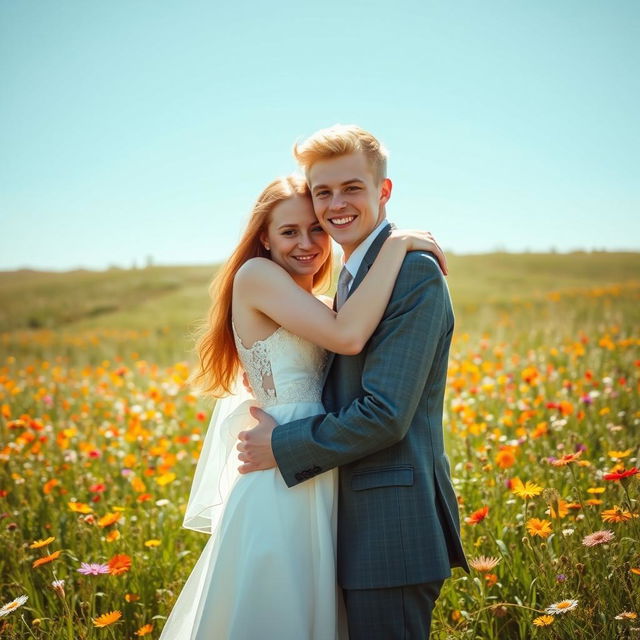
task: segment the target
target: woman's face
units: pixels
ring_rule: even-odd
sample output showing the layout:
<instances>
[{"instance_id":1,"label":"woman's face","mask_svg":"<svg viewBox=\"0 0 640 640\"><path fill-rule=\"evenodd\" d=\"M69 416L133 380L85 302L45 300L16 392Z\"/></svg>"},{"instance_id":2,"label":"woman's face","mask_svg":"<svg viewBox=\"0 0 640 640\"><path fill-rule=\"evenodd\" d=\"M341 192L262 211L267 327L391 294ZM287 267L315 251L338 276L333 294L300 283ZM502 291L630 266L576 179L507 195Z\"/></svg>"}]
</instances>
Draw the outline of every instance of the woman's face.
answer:
<instances>
[{"instance_id":1,"label":"woman's face","mask_svg":"<svg viewBox=\"0 0 640 640\"><path fill-rule=\"evenodd\" d=\"M295 278L315 275L327 259L330 252L330 238L318 223L310 198L299 196L294 196L277 204L271 212L271 219L266 233L262 236L261 240L270 251L271 259L280 265Z\"/></svg>"}]
</instances>

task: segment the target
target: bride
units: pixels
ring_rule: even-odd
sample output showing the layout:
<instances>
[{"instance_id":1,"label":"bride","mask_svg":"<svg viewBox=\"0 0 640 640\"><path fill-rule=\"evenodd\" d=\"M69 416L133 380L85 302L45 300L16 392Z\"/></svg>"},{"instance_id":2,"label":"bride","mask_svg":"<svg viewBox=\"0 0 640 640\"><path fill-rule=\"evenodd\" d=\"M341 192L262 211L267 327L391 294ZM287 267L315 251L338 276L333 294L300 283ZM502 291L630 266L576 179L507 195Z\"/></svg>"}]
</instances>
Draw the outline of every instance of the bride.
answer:
<instances>
[{"instance_id":1,"label":"bride","mask_svg":"<svg viewBox=\"0 0 640 640\"><path fill-rule=\"evenodd\" d=\"M325 640L348 637L336 575L337 469L331 470L289 489L276 468L240 476L234 447L238 432L255 422L248 411L251 406L262 406L279 424L324 412L321 399L327 350L351 356L361 351L382 317L407 250L428 250L441 257L440 251L427 232L392 232L363 282L336 314L329 299L313 296L331 278L331 240L317 221L304 180L295 176L274 180L259 196L241 241L211 287L212 301L208 325L198 344L200 367L196 378L204 392L219 397L195 473L183 525L211 536L187 581L163 629L161 640ZM253 393L252 398L241 383L244 370Z\"/></svg>"}]
</instances>

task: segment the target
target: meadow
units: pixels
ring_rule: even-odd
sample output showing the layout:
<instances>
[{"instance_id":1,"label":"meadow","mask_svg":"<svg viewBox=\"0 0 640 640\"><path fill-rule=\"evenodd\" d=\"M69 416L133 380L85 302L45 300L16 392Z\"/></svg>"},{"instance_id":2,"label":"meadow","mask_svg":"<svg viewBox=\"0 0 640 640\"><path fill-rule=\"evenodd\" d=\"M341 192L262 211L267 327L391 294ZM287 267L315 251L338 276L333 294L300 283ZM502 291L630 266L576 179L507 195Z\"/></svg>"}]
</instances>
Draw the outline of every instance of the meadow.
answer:
<instances>
[{"instance_id":1,"label":"meadow","mask_svg":"<svg viewBox=\"0 0 640 640\"><path fill-rule=\"evenodd\" d=\"M449 256L449 283L456 313L456 330L451 352L446 403L447 446L460 507L462 534L472 573L455 569L434 610L434 640L604 639L640 638L640 404L640 253L576 253ZM212 403L194 394L187 381L194 362L193 333L208 307L207 285L215 268L204 266L58 273L0 272L0 637L10 639L67 640L156 638L207 537L181 528L182 516Z\"/></svg>"}]
</instances>

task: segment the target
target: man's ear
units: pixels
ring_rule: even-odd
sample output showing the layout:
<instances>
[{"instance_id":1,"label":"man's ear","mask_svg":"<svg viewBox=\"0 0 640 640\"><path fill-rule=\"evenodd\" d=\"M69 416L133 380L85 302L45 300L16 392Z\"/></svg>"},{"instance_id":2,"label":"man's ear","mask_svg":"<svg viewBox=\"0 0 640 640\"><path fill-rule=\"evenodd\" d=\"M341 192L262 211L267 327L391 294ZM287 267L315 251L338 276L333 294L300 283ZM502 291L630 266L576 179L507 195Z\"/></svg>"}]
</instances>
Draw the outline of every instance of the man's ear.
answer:
<instances>
[{"instance_id":1,"label":"man's ear","mask_svg":"<svg viewBox=\"0 0 640 640\"><path fill-rule=\"evenodd\" d=\"M383 206L387 203L391 196L392 190L392 183L389 178L385 178L382 182L380 189L379 205Z\"/></svg>"}]
</instances>

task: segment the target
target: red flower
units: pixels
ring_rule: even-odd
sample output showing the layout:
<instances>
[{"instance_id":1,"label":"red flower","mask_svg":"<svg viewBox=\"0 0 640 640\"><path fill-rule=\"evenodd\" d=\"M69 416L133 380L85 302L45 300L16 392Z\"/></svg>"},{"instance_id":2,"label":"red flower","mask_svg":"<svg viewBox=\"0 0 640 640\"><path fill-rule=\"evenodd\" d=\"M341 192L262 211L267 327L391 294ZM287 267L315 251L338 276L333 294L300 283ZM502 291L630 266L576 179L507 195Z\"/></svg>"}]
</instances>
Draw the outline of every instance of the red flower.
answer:
<instances>
[{"instance_id":1,"label":"red flower","mask_svg":"<svg viewBox=\"0 0 640 640\"><path fill-rule=\"evenodd\" d=\"M630 477L636 475L640 473L640 469L634 467L626 471L622 470L617 472L605 474L603 477L606 480L615 481Z\"/></svg>"},{"instance_id":2,"label":"red flower","mask_svg":"<svg viewBox=\"0 0 640 640\"><path fill-rule=\"evenodd\" d=\"M102 483L98 484L94 484L89 487L89 491L91 492L98 493L104 492L106 489L106 485Z\"/></svg>"},{"instance_id":3,"label":"red flower","mask_svg":"<svg viewBox=\"0 0 640 640\"><path fill-rule=\"evenodd\" d=\"M486 518L488 514L489 508L488 506L485 506L473 512L470 516L465 519L465 522L468 524L474 525L480 522Z\"/></svg>"}]
</instances>

